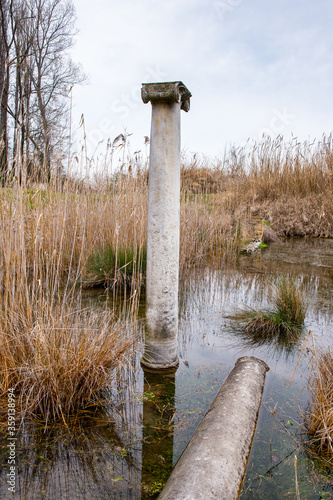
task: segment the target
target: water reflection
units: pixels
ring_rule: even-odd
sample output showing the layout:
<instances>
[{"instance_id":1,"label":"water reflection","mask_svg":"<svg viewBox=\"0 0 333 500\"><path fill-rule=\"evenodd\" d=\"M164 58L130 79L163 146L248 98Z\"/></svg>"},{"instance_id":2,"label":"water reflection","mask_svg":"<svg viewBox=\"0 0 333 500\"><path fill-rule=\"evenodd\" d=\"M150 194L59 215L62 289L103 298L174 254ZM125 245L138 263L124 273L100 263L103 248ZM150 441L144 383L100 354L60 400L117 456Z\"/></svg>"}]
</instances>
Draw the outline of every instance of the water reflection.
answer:
<instances>
[{"instance_id":1,"label":"water reflection","mask_svg":"<svg viewBox=\"0 0 333 500\"><path fill-rule=\"evenodd\" d=\"M139 457L135 450L134 442L131 448L118 431L116 423L107 421L104 414L92 419L80 420L78 426L66 431L62 426L55 427L47 432L37 426L29 426L19 438L19 446L17 458L18 470L15 498L22 500L38 499L109 499L118 494L122 498L123 483L129 480L130 473L132 482L140 484L140 468ZM1 491L1 498L10 497L2 484ZM129 490L123 498L135 498ZM3 463L3 470L7 467Z\"/></svg>"},{"instance_id":2,"label":"water reflection","mask_svg":"<svg viewBox=\"0 0 333 500\"><path fill-rule=\"evenodd\" d=\"M173 461L174 431L175 403L175 374L165 375L152 374L145 371L143 413L142 459L142 494L141 498L155 498L161 490L166 480L172 471Z\"/></svg>"},{"instance_id":3,"label":"water reflection","mask_svg":"<svg viewBox=\"0 0 333 500\"><path fill-rule=\"evenodd\" d=\"M22 500L95 499L101 500L113 498L118 499L140 499L141 477L141 438L140 429L142 421L142 405L138 396L142 391L142 378L138 362L135 357L129 363L126 369L113 373L113 381L108 391L103 394L104 404L95 409L89 409L73 417L67 428L60 423L45 430L42 424L30 424L17 434L17 477L15 498ZM8 470L6 440L2 439L0 498L12 498L5 481Z\"/></svg>"}]
</instances>

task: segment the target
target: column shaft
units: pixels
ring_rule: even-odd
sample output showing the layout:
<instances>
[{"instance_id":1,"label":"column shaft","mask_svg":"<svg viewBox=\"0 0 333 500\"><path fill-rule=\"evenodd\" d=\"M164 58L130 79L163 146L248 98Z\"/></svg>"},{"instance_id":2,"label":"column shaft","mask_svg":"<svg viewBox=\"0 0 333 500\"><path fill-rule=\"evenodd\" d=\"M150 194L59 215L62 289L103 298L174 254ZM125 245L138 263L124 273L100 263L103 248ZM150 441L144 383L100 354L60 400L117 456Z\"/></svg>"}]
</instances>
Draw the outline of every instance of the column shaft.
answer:
<instances>
[{"instance_id":1,"label":"column shaft","mask_svg":"<svg viewBox=\"0 0 333 500\"><path fill-rule=\"evenodd\" d=\"M150 157L148 209L147 248L147 282L146 305L146 338L145 353L142 361L143 365L159 368L174 367L178 366L178 358L176 352L176 343L178 327L178 292L179 258L180 208L180 102L157 101L152 103L151 144Z\"/></svg>"},{"instance_id":2,"label":"column shaft","mask_svg":"<svg viewBox=\"0 0 333 500\"><path fill-rule=\"evenodd\" d=\"M180 216L180 110L189 111L191 94L182 82L144 83L141 91L143 103L152 103L152 120L151 124L148 209L147 247L146 308L146 321L145 350L141 361L144 371L175 371L179 363L177 352L178 311L179 251Z\"/></svg>"}]
</instances>

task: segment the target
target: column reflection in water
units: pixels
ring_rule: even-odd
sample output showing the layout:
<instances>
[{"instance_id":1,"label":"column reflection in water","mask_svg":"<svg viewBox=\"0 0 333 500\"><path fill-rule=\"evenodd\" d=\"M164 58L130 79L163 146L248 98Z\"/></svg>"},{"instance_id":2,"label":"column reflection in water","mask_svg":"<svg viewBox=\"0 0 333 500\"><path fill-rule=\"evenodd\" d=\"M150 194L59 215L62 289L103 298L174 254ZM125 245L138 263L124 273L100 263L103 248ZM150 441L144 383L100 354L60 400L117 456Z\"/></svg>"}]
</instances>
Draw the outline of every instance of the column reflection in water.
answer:
<instances>
[{"instance_id":1,"label":"column reflection in water","mask_svg":"<svg viewBox=\"0 0 333 500\"><path fill-rule=\"evenodd\" d=\"M162 375L145 372L143 411L142 461L142 484L141 489L142 499L156 498L162 489L172 470L173 460L174 426L175 404L175 374Z\"/></svg>"}]
</instances>

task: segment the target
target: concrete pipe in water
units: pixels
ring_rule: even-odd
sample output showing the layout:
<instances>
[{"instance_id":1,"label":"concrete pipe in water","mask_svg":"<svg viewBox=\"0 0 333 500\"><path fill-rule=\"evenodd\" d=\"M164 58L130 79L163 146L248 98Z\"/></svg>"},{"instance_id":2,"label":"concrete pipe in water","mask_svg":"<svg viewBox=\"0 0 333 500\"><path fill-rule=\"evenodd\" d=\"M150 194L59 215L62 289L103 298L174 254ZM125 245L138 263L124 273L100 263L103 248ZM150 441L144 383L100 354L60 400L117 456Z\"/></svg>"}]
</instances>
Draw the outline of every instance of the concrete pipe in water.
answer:
<instances>
[{"instance_id":1,"label":"concrete pipe in water","mask_svg":"<svg viewBox=\"0 0 333 500\"><path fill-rule=\"evenodd\" d=\"M262 397L266 373L269 369L265 362L254 357L242 357L236 362L235 366L223 384L203 419L174 468L158 500L208 500L212 499L231 500L238 498L253 438Z\"/></svg>"}]
</instances>

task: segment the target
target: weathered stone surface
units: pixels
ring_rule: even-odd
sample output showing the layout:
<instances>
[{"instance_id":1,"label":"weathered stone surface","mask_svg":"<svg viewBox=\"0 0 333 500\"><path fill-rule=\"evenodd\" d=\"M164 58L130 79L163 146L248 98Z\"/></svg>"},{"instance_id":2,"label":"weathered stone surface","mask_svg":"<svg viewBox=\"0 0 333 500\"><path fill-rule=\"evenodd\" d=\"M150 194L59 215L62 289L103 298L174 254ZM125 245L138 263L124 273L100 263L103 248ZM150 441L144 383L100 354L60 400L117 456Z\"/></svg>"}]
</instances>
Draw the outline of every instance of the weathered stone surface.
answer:
<instances>
[{"instance_id":1,"label":"weathered stone surface","mask_svg":"<svg viewBox=\"0 0 333 500\"><path fill-rule=\"evenodd\" d=\"M260 247L260 245L263 243L260 241L252 241L240 248L240 253L243 254L251 254L256 252Z\"/></svg>"},{"instance_id":2,"label":"weathered stone surface","mask_svg":"<svg viewBox=\"0 0 333 500\"><path fill-rule=\"evenodd\" d=\"M269 368L263 361L253 357L243 357L238 360L234 368L225 381L176 465L162 492L158 498L160 500L230 500L237 499L242 482L255 429L263 391L266 373Z\"/></svg>"},{"instance_id":3,"label":"weathered stone surface","mask_svg":"<svg viewBox=\"0 0 333 500\"><path fill-rule=\"evenodd\" d=\"M147 83L142 84L141 95L144 103L160 101L165 101L181 103L181 109L188 112L190 108L190 101L191 93L181 81L176 82Z\"/></svg>"},{"instance_id":4,"label":"weathered stone surface","mask_svg":"<svg viewBox=\"0 0 333 500\"><path fill-rule=\"evenodd\" d=\"M175 369L179 363L176 351L176 345L178 329L178 286L179 264L180 198L180 108L188 110L190 94L182 82L142 84L142 96L144 102L152 101L152 111L148 203L147 253L146 302L146 322L145 351L141 361L143 368L150 370L162 370Z\"/></svg>"}]
</instances>

